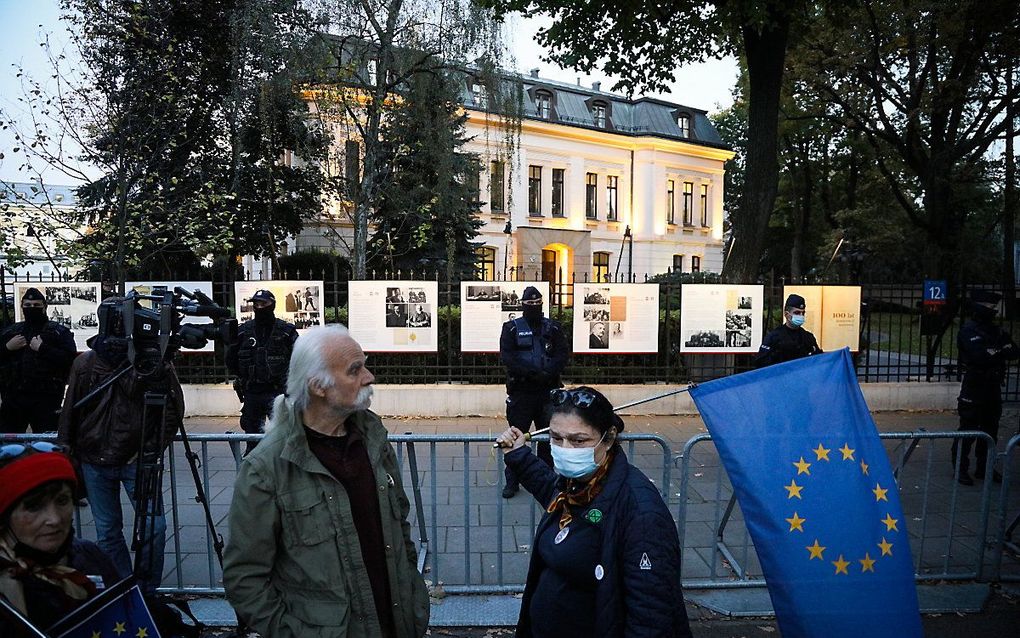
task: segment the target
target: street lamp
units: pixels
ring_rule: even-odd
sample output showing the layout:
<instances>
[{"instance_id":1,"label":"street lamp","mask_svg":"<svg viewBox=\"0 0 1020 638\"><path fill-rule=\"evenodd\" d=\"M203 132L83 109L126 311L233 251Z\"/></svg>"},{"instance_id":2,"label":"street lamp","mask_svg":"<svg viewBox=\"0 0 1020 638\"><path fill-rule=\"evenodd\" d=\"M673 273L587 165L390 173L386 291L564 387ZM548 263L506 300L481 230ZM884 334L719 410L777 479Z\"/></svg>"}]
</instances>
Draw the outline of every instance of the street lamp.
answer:
<instances>
[{"instance_id":1,"label":"street lamp","mask_svg":"<svg viewBox=\"0 0 1020 638\"><path fill-rule=\"evenodd\" d=\"M507 279L508 255L509 255L510 244L512 237L512 228L511 221L507 220L506 224L502 232L506 235L506 243L504 253L504 271L503 269L504 280Z\"/></svg>"}]
</instances>

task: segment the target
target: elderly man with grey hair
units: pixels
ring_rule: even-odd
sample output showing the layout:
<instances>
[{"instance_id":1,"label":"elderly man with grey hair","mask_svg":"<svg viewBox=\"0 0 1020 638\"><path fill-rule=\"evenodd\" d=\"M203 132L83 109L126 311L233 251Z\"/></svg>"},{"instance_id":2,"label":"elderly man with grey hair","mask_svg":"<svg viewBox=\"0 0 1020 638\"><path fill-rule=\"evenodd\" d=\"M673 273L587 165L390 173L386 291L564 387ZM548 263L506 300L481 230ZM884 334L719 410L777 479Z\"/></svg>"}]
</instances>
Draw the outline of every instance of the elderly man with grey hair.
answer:
<instances>
[{"instance_id":1,"label":"elderly man with grey hair","mask_svg":"<svg viewBox=\"0 0 1020 638\"><path fill-rule=\"evenodd\" d=\"M420 637L426 633L430 602L423 579L416 569L416 550L410 538L409 503L402 486L394 452L380 418L369 410L374 376L367 368L365 354L343 325L312 328L296 342L289 368L286 394L277 398L264 441L241 463L229 516L229 536L224 559L224 580L227 596L242 621L266 638L311 637Z\"/></svg>"}]
</instances>

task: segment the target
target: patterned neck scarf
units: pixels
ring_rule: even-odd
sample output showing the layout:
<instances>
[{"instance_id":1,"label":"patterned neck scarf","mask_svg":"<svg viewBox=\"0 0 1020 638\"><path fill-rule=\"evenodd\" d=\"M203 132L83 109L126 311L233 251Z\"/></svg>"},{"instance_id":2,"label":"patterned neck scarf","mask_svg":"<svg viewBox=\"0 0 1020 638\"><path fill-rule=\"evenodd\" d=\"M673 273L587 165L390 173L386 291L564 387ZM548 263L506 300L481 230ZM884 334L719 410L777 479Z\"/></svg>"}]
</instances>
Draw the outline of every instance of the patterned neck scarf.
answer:
<instances>
[{"instance_id":1,"label":"patterned neck scarf","mask_svg":"<svg viewBox=\"0 0 1020 638\"><path fill-rule=\"evenodd\" d=\"M7 570L14 579L23 580L34 578L57 587L68 599L79 602L95 596L97 592L95 585L85 574L65 564L67 555L66 550L59 561L49 564L44 564L21 555L16 551L17 541L13 534L8 529L0 538L0 569Z\"/></svg>"},{"instance_id":2,"label":"patterned neck scarf","mask_svg":"<svg viewBox=\"0 0 1020 638\"><path fill-rule=\"evenodd\" d=\"M570 507L584 507L591 503L601 492L604 486L604 479L608 472L613 458L613 447L607 453L604 460L585 484L573 479L568 479L564 490L559 493L550 504L546 511L552 515L558 510L562 510L559 522L559 529L566 527L573 519Z\"/></svg>"}]
</instances>

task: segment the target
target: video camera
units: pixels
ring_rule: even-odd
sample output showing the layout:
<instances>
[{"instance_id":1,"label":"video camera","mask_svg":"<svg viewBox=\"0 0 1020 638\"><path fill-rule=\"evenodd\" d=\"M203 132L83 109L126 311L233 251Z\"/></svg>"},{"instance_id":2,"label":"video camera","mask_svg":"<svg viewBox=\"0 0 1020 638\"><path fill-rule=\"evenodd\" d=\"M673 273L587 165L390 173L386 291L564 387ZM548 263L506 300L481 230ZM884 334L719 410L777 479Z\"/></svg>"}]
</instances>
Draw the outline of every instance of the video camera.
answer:
<instances>
[{"instance_id":1,"label":"video camera","mask_svg":"<svg viewBox=\"0 0 1020 638\"><path fill-rule=\"evenodd\" d=\"M237 320L230 317L231 313L198 290L188 291L180 287L158 294L141 294L135 291L128 292L125 296L106 299L98 307L99 330L97 338L105 341L108 347L126 350L128 360L138 373L144 375L157 372L164 361L170 361L179 349L202 349L210 340L227 345L237 342ZM181 323L185 316L207 317L213 320L213 324L197 324ZM153 307L146 306L143 301L153 301Z\"/></svg>"}]
</instances>

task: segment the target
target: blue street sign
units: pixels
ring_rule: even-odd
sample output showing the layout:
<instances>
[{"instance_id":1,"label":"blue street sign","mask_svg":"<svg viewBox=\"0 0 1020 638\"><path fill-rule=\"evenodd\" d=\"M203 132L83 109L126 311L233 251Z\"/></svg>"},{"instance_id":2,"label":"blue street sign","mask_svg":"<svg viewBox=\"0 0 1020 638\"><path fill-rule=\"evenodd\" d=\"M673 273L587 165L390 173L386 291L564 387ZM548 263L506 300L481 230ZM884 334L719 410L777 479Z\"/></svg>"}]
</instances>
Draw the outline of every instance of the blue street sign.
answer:
<instances>
[{"instance_id":1,"label":"blue street sign","mask_svg":"<svg viewBox=\"0 0 1020 638\"><path fill-rule=\"evenodd\" d=\"M947 290L946 280L924 280L923 300L926 304L940 304L946 302L946 288Z\"/></svg>"}]
</instances>

